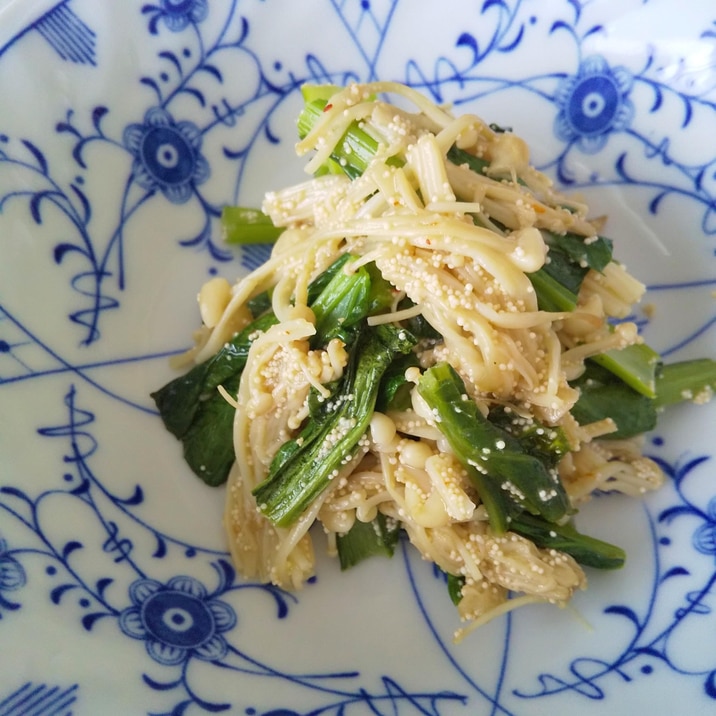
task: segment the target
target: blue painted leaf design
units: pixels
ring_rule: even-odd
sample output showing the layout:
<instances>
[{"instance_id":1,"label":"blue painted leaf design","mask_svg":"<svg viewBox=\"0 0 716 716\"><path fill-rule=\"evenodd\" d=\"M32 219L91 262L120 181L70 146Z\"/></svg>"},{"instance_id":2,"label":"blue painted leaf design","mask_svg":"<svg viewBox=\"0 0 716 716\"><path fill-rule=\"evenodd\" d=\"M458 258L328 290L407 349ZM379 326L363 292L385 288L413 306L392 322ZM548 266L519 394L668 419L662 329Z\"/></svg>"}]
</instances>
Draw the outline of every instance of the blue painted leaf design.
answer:
<instances>
[{"instance_id":1,"label":"blue painted leaf design","mask_svg":"<svg viewBox=\"0 0 716 716\"><path fill-rule=\"evenodd\" d=\"M78 549L84 548L81 542L75 540L71 540L66 543L61 552L62 558L66 560L70 554Z\"/></svg>"},{"instance_id":2,"label":"blue painted leaf design","mask_svg":"<svg viewBox=\"0 0 716 716\"><path fill-rule=\"evenodd\" d=\"M649 209L650 213L655 215L658 211L659 204L660 204L662 199L670 193L666 190L661 192L654 197L649 204Z\"/></svg>"},{"instance_id":3,"label":"blue painted leaf design","mask_svg":"<svg viewBox=\"0 0 716 716\"><path fill-rule=\"evenodd\" d=\"M162 96L161 90L156 81L149 77L142 77L139 82L148 86L154 90L158 98L161 100Z\"/></svg>"},{"instance_id":4,"label":"blue painted leaf design","mask_svg":"<svg viewBox=\"0 0 716 716\"><path fill-rule=\"evenodd\" d=\"M55 126L55 131L58 133L72 133L75 137L80 138L82 137L81 133L73 126L68 122L58 122Z\"/></svg>"},{"instance_id":5,"label":"blue painted leaf design","mask_svg":"<svg viewBox=\"0 0 716 716\"><path fill-rule=\"evenodd\" d=\"M184 93L188 94L196 98L199 103L202 107L206 107L206 101L203 93L199 90L193 87L185 87L180 90Z\"/></svg>"},{"instance_id":6,"label":"blue painted leaf design","mask_svg":"<svg viewBox=\"0 0 716 716\"><path fill-rule=\"evenodd\" d=\"M675 475L676 482L681 482L690 472L701 464L710 458L707 456L701 456L693 459L680 466Z\"/></svg>"},{"instance_id":7,"label":"blue painted leaf design","mask_svg":"<svg viewBox=\"0 0 716 716\"><path fill-rule=\"evenodd\" d=\"M716 699L716 670L709 673L704 683L704 690L707 695L712 699Z\"/></svg>"},{"instance_id":8,"label":"blue painted leaf design","mask_svg":"<svg viewBox=\"0 0 716 716\"><path fill-rule=\"evenodd\" d=\"M158 22L161 16L158 12L150 20L148 24L148 29L150 34L154 35L158 34Z\"/></svg>"},{"instance_id":9,"label":"blue painted leaf design","mask_svg":"<svg viewBox=\"0 0 716 716\"><path fill-rule=\"evenodd\" d=\"M646 646L644 647L638 647L634 649L635 653L649 656L663 660L666 660L663 654L655 648L650 646Z\"/></svg>"},{"instance_id":10,"label":"blue painted leaf design","mask_svg":"<svg viewBox=\"0 0 716 716\"><path fill-rule=\"evenodd\" d=\"M623 605L613 605L605 608L604 612L608 614L614 614L625 617L631 621L639 630L642 626L638 617L632 609Z\"/></svg>"},{"instance_id":11,"label":"blue painted leaf design","mask_svg":"<svg viewBox=\"0 0 716 716\"><path fill-rule=\"evenodd\" d=\"M604 27L601 25L596 25L587 30L587 32L583 35L583 39L592 35L603 31Z\"/></svg>"},{"instance_id":12,"label":"blue painted leaf design","mask_svg":"<svg viewBox=\"0 0 716 716\"><path fill-rule=\"evenodd\" d=\"M82 625L87 631L91 631L95 623L100 619L109 616L113 616L108 612L94 612L84 616L81 621Z\"/></svg>"},{"instance_id":13,"label":"blue painted leaf design","mask_svg":"<svg viewBox=\"0 0 716 716\"><path fill-rule=\"evenodd\" d=\"M625 164L627 156L626 152L623 152L618 158L615 164L615 168L620 176L624 179L629 179L629 178L625 169Z\"/></svg>"},{"instance_id":14,"label":"blue painted leaf design","mask_svg":"<svg viewBox=\"0 0 716 716\"><path fill-rule=\"evenodd\" d=\"M277 618L281 619L285 618L288 614L289 609L287 600L282 592L276 588L272 588L270 591L275 601L277 608Z\"/></svg>"},{"instance_id":15,"label":"blue painted leaf design","mask_svg":"<svg viewBox=\"0 0 716 716\"><path fill-rule=\"evenodd\" d=\"M249 31L249 24L248 20L245 16L241 16L241 29L238 37L234 44L238 47L243 43L247 36Z\"/></svg>"},{"instance_id":16,"label":"blue painted leaf design","mask_svg":"<svg viewBox=\"0 0 716 716\"><path fill-rule=\"evenodd\" d=\"M152 554L153 557L158 558L162 558L166 555L167 551L166 541L162 537L160 534L156 534L157 546L155 550Z\"/></svg>"},{"instance_id":17,"label":"blue painted leaf design","mask_svg":"<svg viewBox=\"0 0 716 716\"><path fill-rule=\"evenodd\" d=\"M232 150L226 147L222 147L222 151L225 157L229 159L239 159L247 153L247 149Z\"/></svg>"},{"instance_id":18,"label":"blue painted leaf design","mask_svg":"<svg viewBox=\"0 0 716 716\"><path fill-rule=\"evenodd\" d=\"M264 134L266 138L270 143L275 144L280 143L280 138L275 135L271 130L270 126L267 122L264 126Z\"/></svg>"},{"instance_id":19,"label":"blue painted leaf design","mask_svg":"<svg viewBox=\"0 0 716 716\"><path fill-rule=\"evenodd\" d=\"M211 564L215 568L219 575L219 586L217 589L217 593L223 592L235 582L236 573L232 565L226 560L220 559Z\"/></svg>"},{"instance_id":20,"label":"blue painted leaf design","mask_svg":"<svg viewBox=\"0 0 716 716\"><path fill-rule=\"evenodd\" d=\"M116 502L124 505L135 506L141 504L144 500L144 493L140 485L136 485L133 493L130 497L123 499L115 498Z\"/></svg>"},{"instance_id":21,"label":"blue painted leaf design","mask_svg":"<svg viewBox=\"0 0 716 716\"><path fill-rule=\"evenodd\" d=\"M79 496L88 492L91 485L90 481L86 478L82 478L81 482L74 488L70 492L71 495Z\"/></svg>"},{"instance_id":22,"label":"blue painted leaf design","mask_svg":"<svg viewBox=\"0 0 716 716\"><path fill-rule=\"evenodd\" d=\"M663 93L658 85L654 84L652 86L655 95L654 102L649 110L652 113L659 109L661 107L663 100Z\"/></svg>"},{"instance_id":23,"label":"blue painted leaf design","mask_svg":"<svg viewBox=\"0 0 716 716\"><path fill-rule=\"evenodd\" d=\"M685 568L681 566L676 566L667 571L661 578L662 583L671 578L677 576L687 576L691 573Z\"/></svg>"},{"instance_id":24,"label":"blue painted leaf design","mask_svg":"<svg viewBox=\"0 0 716 716\"><path fill-rule=\"evenodd\" d=\"M108 107L102 106L96 106L92 112L92 121L94 126L98 133L102 134L101 133L100 123L102 119L109 111Z\"/></svg>"},{"instance_id":25,"label":"blue painted leaf design","mask_svg":"<svg viewBox=\"0 0 716 716\"><path fill-rule=\"evenodd\" d=\"M225 711L232 707L230 703L215 703L209 702L201 698L194 693L195 703L205 710L212 713L217 713Z\"/></svg>"},{"instance_id":26,"label":"blue painted leaf design","mask_svg":"<svg viewBox=\"0 0 716 716\"><path fill-rule=\"evenodd\" d=\"M519 30L514 40L510 43L499 47L499 51L507 53L513 51L520 43L523 37L524 33L524 25L521 25Z\"/></svg>"},{"instance_id":27,"label":"blue painted leaf design","mask_svg":"<svg viewBox=\"0 0 716 716\"><path fill-rule=\"evenodd\" d=\"M0 493L13 496L18 498L24 501L31 506L33 504L32 500L28 497L26 493L18 488L9 486L0 487Z\"/></svg>"},{"instance_id":28,"label":"blue painted leaf design","mask_svg":"<svg viewBox=\"0 0 716 716\"><path fill-rule=\"evenodd\" d=\"M59 605L64 594L67 592L77 588L77 584L63 584L58 586L51 590L50 595L50 599L54 605Z\"/></svg>"},{"instance_id":29,"label":"blue painted leaf design","mask_svg":"<svg viewBox=\"0 0 716 716\"><path fill-rule=\"evenodd\" d=\"M82 156L82 151L84 147L84 141L79 141L74 148L72 152L72 155L76 163L83 169L87 169L87 165Z\"/></svg>"},{"instance_id":30,"label":"blue painted leaf design","mask_svg":"<svg viewBox=\"0 0 716 716\"><path fill-rule=\"evenodd\" d=\"M685 110L684 118L681 125L682 128L685 128L691 121L693 114L692 104L689 98L683 95L681 95Z\"/></svg>"},{"instance_id":31,"label":"blue painted leaf design","mask_svg":"<svg viewBox=\"0 0 716 716\"><path fill-rule=\"evenodd\" d=\"M145 683L153 689L156 690L164 691L173 689L181 685L182 681L183 680L179 679L169 682L161 682L154 679L146 674L142 674L142 678Z\"/></svg>"},{"instance_id":32,"label":"blue painted leaf design","mask_svg":"<svg viewBox=\"0 0 716 716\"><path fill-rule=\"evenodd\" d=\"M671 522L676 517L684 515L691 515L698 514L697 510L693 507L684 505L679 505L663 510L657 517L658 522Z\"/></svg>"},{"instance_id":33,"label":"blue painted leaf design","mask_svg":"<svg viewBox=\"0 0 716 716\"><path fill-rule=\"evenodd\" d=\"M21 604L7 600L0 592L0 608L5 609L11 611L17 610L17 609L21 608ZM0 611L0 619L2 618L2 614Z\"/></svg>"},{"instance_id":34,"label":"blue painted leaf design","mask_svg":"<svg viewBox=\"0 0 716 716\"><path fill-rule=\"evenodd\" d=\"M79 200L82 206L83 215L82 217L84 225L88 223L91 217L91 206L89 201L84 193L75 183L69 185Z\"/></svg>"},{"instance_id":35,"label":"blue painted leaf design","mask_svg":"<svg viewBox=\"0 0 716 716\"><path fill-rule=\"evenodd\" d=\"M46 190L35 193L32 197L29 203L29 207L31 215L36 224L42 224L42 220L40 208L42 201L50 197L56 196L57 192L53 190Z\"/></svg>"},{"instance_id":36,"label":"blue painted leaf design","mask_svg":"<svg viewBox=\"0 0 716 716\"><path fill-rule=\"evenodd\" d=\"M572 34L574 33L573 28L568 24L565 21L559 20L554 22L550 28L550 34L552 34L558 30L562 29L566 30Z\"/></svg>"},{"instance_id":37,"label":"blue painted leaf design","mask_svg":"<svg viewBox=\"0 0 716 716\"><path fill-rule=\"evenodd\" d=\"M482 7L481 12L483 14L492 7L497 7L502 10L509 12L509 8L508 7L504 0L485 0Z\"/></svg>"},{"instance_id":38,"label":"blue painted leaf design","mask_svg":"<svg viewBox=\"0 0 716 716\"><path fill-rule=\"evenodd\" d=\"M705 165L697 174L694 180L694 184L695 188L699 191L702 189L703 181L706 171Z\"/></svg>"},{"instance_id":39,"label":"blue painted leaf design","mask_svg":"<svg viewBox=\"0 0 716 716\"><path fill-rule=\"evenodd\" d=\"M575 12L575 21L574 19L575 24L579 20L581 16L582 4L581 0L568 0L568 4L571 5Z\"/></svg>"},{"instance_id":40,"label":"blue painted leaf design","mask_svg":"<svg viewBox=\"0 0 716 716\"><path fill-rule=\"evenodd\" d=\"M169 51L163 51L159 53L159 56L167 60L173 64L177 71L180 77L183 77L183 72L181 64L178 58L173 52Z\"/></svg>"},{"instance_id":41,"label":"blue painted leaf design","mask_svg":"<svg viewBox=\"0 0 716 716\"><path fill-rule=\"evenodd\" d=\"M219 69L213 65L208 63L199 66L198 69L199 71L203 71L208 73L215 77L219 83L223 83L223 76Z\"/></svg>"},{"instance_id":42,"label":"blue painted leaf design","mask_svg":"<svg viewBox=\"0 0 716 716\"><path fill-rule=\"evenodd\" d=\"M102 597L107 587L114 582L114 578L105 577L107 578L102 578L97 581L96 586L96 590L98 594Z\"/></svg>"},{"instance_id":43,"label":"blue painted leaf design","mask_svg":"<svg viewBox=\"0 0 716 716\"><path fill-rule=\"evenodd\" d=\"M471 49L475 57L479 56L478 44L477 40L471 33L463 32L458 38L456 42L456 46L461 47L466 47Z\"/></svg>"},{"instance_id":44,"label":"blue painted leaf design","mask_svg":"<svg viewBox=\"0 0 716 716\"><path fill-rule=\"evenodd\" d=\"M39 168L44 175L48 175L48 163L42 151L34 144L28 140L22 139L22 144L28 149L35 159Z\"/></svg>"}]
</instances>

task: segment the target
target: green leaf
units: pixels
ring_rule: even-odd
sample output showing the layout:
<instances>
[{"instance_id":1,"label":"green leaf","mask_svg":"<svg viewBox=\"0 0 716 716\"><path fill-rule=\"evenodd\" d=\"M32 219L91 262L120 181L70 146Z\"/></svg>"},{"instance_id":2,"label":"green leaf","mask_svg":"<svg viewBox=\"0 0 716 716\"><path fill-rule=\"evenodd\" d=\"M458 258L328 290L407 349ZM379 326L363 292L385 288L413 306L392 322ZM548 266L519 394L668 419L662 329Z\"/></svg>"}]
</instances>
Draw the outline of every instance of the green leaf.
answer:
<instances>
[{"instance_id":1,"label":"green leaf","mask_svg":"<svg viewBox=\"0 0 716 716\"><path fill-rule=\"evenodd\" d=\"M461 601L463 597L462 590L466 580L464 576L453 575L448 573L446 576L447 580L447 587L449 596L454 605L457 606Z\"/></svg>"},{"instance_id":2,"label":"green leaf","mask_svg":"<svg viewBox=\"0 0 716 716\"><path fill-rule=\"evenodd\" d=\"M632 388L646 397L652 398L656 397L656 374L661 366L661 355L645 343L638 343L619 349L611 350L593 357L590 360L614 374Z\"/></svg>"},{"instance_id":3,"label":"green leaf","mask_svg":"<svg viewBox=\"0 0 716 716\"><path fill-rule=\"evenodd\" d=\"M563 429L557 426L548 426L533 418L525 419L520 417L513 409L509 409L502 406L497 406L488 413L488 420L509 433L518 440L521 446L525 451L541 460L549 468L555 467L562 457L570 451L570 443Z\"/></svg>"},{"instance_id":4,"label":"green leaf","mask_svg":"<svg viewBox=\"0 0 716 716\"><path fill-rule=\"evenodd\" d=\"M635 436L653 429L657 422L657 413L654 401L648 397L636 391L609 371L597 365L588 363L584 374L572 384L580 390L580 396L570 412L580 424L584 425L610 417L616 425L616 431L606 435L606 439L621 439Z\"/></svg>"},{"instance_id":5,"label":"green leaf","mask_svg":"<svg viewBox=\"0 0 716 716\"><path fill-rule=\"evenodd\" d=\"M399 523L389 519L379 512L375 519L370 522L364 522L357 520L348 532L337 536L337 548L340 565L342 570L349 569L364 560L374 556L392 557L399 538L400 528Z\"/></svg>"},{"instance_id":6,"label":"green leaf","mask_svg":"<svg viewBox=\"0 0 716 716\"><path fill-rule=\"evenodd\" d=\"M515 518L510 525L511 530L534 542L538 547L557 550L570 555L580 564L594 568L611 570L622 568L626 557L624 550L617 546L589 536L579 533L571 523L560 525L548 523L538 517L523 513Z\"/></svg>"},{"instance_id":7,"label":"green leaf","mask_svg":"<svg viewBox=\"0 0 716 716\"><path fill-rule=\"evenodd\" d=\"M716 388L716 361L711 359L695 359L663 365L661 370L656 377L656 389L655 406L661 407L702 397L710 398Z\"/></svg>"},{"instance_id":8,"label":"green leaf","mask_svg":"<svg viewBox=\"0 0 716 716\"><path fill-rule=\"evenodd\" d=\"M613 253L613 243L610 239L603 237L586 237L572 233L558 234L543 229L542 234L546 243L550 248L550 254L553 249L557 248L573 262L583 268L589 268L601 272L611 262Z\"/></svg>"},{"instance_id":9,"label":"green leaf","mask_svg":"<svg viewBox=\"0 0 716 716\"><path fill-rule=\"evenodd\" d=\"M274 523L283 527L293 524L318 495L326 488L337 471L357 453L359 441L367 429L372 416L382 375L397 354L409 354L416 340L404 329L386 324L363 330L353 345L343 377L330 397L323 401L319 410L318 426L313 427L310 420L298 440L289 441L284 448L288 456L277 468L273 463L267 476L253 491L259 509Z\"/></svg>"},{"instance_id":10,"label":"green leaf","mask_svg":"<svg viewBox=\"0 0 716 716\"><path fill-rule=\"evenodd\" d=\"M283 232L283 227L276 227L268 216L258 209L236 206L224 206L221 215L221 232L223 240L227 243L239 245L258 244L273 244Z\"/></svg>"},{"instance_id":11,"label":"green leaf","mask_svg":"<svg viewBox=\"0 0 716 716\"><path fill-rule=\"evenodd\" d=\"M443 434L475 485L487 511L493 531L503 533L506 529L511 514L524 510L541 515L550 522L562 519L570 510L569 500L557 474L536 457L525 452L517 439L485 418L467 394L462 379L448 363L439 363L424 372L417 386L418 391L434 413L437 427Z\"/></svg>"}]
</instances>

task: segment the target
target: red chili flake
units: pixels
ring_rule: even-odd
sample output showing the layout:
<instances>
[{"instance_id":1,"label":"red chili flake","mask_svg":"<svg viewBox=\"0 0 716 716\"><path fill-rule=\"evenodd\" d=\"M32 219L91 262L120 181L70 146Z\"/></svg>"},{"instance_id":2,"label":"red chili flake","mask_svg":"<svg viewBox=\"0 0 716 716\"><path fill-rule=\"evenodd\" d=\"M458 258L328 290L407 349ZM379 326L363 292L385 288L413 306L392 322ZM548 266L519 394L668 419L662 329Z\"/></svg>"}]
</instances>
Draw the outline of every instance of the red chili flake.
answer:
<instances>
[{"instance_id":1,"label":"red chili flake","mask_svg":"<svg viewBox=\"0 0 716 716\"><path fill-rule=\"evenodd\" d=\"M333 108L333 104L329 103L325 105L323 109L323 112L326 112Z\"/></svg>"}]
</instances>

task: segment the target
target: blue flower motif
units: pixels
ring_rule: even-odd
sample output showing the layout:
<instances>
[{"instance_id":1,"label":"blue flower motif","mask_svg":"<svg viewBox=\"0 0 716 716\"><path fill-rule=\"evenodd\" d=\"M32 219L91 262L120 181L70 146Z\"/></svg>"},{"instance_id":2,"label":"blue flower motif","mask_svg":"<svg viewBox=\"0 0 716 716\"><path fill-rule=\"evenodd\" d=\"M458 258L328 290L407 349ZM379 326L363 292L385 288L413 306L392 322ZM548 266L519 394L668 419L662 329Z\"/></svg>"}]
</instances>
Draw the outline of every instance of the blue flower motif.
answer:
<instances>
[{"instance_id":1,"label":"blue flower motif","mask_svg":"<svg viewBox=\"0 0 716 716\"><path fill-rule=\"evenodd\" d=\"M163 665L177 665L193 657L206 661L216 661L222 659L228 651L228 644L222 634L236 626L236 615L232 608L224 602L209 596L205 587L197 580L188 576L173 577L166 585L152 579L139 579L130 586L129 593L133 605L122 611L119 617L119 626L126 635L145 641L147 651L152 658Z\"/></svg>"},{"instance_id":2,"label":"blue flower motif","mask_svg":"<svg viewBox=\"0 0 716 716\"><path fill-rule=\"evenodd\" d=\"M132 169L134 178L140 186L148 190L160 190L171 203L184 203L190 198L196 185L205 181L210 175L209 164L199 151L202 143L202 135L196 125L189 121L175 122L169 112L159 106L147 110L142 124L132 124L126 127L123 136L123 144L135 156Z\"/></svg>"},{"instance_id":3,"label":"blue flower motif","mask_svg":"<svg viewBox=\"0 0 716 716\"><path fill-rule=\"evenodd\" d=\"M633 84L633 77L625 67L610 68L602 56L591 56L582 62L576 75L569 77L562 81L557 90L555 100L560 109L555 121L554 130L557 137L566 142L575 142L586 153L596 153L603 148L610 133L624 130L630 123L634 115L634 107L628 96Z\"/></svg>"},{"instance_id":4,"label":"blue flower motif","mask_svg":"<svg viewBox=\"0 0 716 716\"><path fill-rule=\"evenodd\" d=\"M18 590L26 584L26 575L22 566L18 560L10 554L5 540L0 537L0 592Z\"/></svg>"},{"instance_id":5,"label":"blue flower motif","mask_svg":"<svg viewBox=\"0 0 716 716\"><path fill-rule=\"evenodd\" d=\"M173 32L183 31L190 24L197 24L205 19L208 14L208 0L161 0L160 6L148 5L143 7L141 12L153 14L150 24L150 32L156 33L157 22L161 19L169 30Z\"/></svg>"},{"instance_id":6,"label":"blue flower motif","mask_svg":"<svg viewBox=\"0 0 716 716\"><path fill-rule=\"evenodd\" d=\"M709 502L707 508L707 515L708 519L696 530L693 536L693 542L695 549L704 554L716 556L716 498L712 498Z\"/></svg>"}]
</instances>

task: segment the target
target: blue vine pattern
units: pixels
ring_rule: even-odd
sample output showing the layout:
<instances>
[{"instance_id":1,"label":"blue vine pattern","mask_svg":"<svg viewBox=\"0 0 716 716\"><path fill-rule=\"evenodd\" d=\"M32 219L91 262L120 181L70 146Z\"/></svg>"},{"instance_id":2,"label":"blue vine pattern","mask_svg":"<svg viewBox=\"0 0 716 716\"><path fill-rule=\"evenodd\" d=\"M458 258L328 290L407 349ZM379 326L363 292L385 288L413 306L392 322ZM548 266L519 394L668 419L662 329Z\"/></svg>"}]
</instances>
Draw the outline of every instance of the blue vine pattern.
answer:
<instances>
[{"instance_id":1,"label":"blue vine pattern","mask_svg":"<svg viewBox=\"0 0 716 716\"><path fill-rule=\"evenodd\" d=\"M671 580L690 582L691 570L681 562L668 566L667 556L672 543L668 528L676 521L685 517L695 518L697 526L691 539L696 552L708 557L713 569L716 552L716 524L715 501L712 497L705 507L697 503L688 494L689 482L698 479L698 473L710 468L708 456L683 454L674 465L654 456L670 480L677 496L677 502L649 517L658 568L653 579L648 609L640 613L630 606L622 604L609 605L604 612L625 621L633 633L626 648L611 661L595 658L581 657L570 662L568 676L538 674L539 690L514 692L524 698L548 697L571 690L589 699L603 700L616 681L628 682L654 672L656 663L661 663L682 676L700 680L704 695L716 702L716 659L696 667L687 665L695 641L683 641L682 632L688 632L691 639L711 624L716 615L716 609L708 603L716 594L716 570L698 579L696 585L690 585L666 623L654 623L659 607L660 590Z\"/></svg>"},{"instance_id":2,"label":"blue vine pattern","mask_svg":"<svg viewBox=\"0 0 716 716\"><path fill-rule=\"evenodd\" d=\"M251 12L236 0L223 4L199 0L159 0L134 7L156 52L154 68L135 78L146 102L138 116L124 117L119 106L75 106L51 119L52 137L0 133L0 167L14 171L16 185L0 190L0 211L22 203L30 223L38 226L61 220L49 255L66 280L73 306L67 317L87 361L70 360L0 296L0 389L45 379L61 390L65 418L58 424L38 428L36 439L65 441L61 480L36 489L18 480L0 484L0 628L23 612L27 590L47 587L50 609L72 613L83 631L100 639L101 623L114 622L120 635L146 652L140 681L151 692L170 697L170 714L229 711L237 705L203 692L197 668L207 664L239 678L284 681L314 701L309 711L248 705L248 716L348 716L355 713L441 715L484 705L490 714L513 714L532 702L552 706L565 692L597 702L663 667L695 683L708 700L716 700L716 660L686 658L688 639L713 627L716 610L716 500L690 488L713 469L711 456L684 453L674 462L655 455L670 480L671 505L652 513L646 506L656 566L646 607L616 603L604 607L618 629L631 635L626 646L608 658L582 655L569 661L562 672L537 673L532 683L509 678L512 617L504 620L504 643L496 682L486 685L476 679L430 617L411 557L404 551L403 561L427 634L435 641L462 689L414 691L386 672L372 687L360 671L284 672L241 649L242 595L257 594L274 607L278 630L291 617L300 599L275 588L238 579L225 552L181 540L141 517L146 495L140 483L119 494L109 489L94 468L101 460L101 447L94 432L93 396L112 399L152 420L152 409L107 387L91 370L110 372L122 364L164 359L175 350L95 360L88 352L105 341L107 314L120 310L131 279L127 256L142 249L129 243L130 227L148 206L192 207L200 228L176 239L180 251L191 250L215 267L234 260L251 270L268 257L268 246L227 249L217 238L221 206L238 200L246 186L249 161L263 147L294 141L277 130L279 112L306 81L340 83L381 78L401 0L329 0L325 5L358 53L352 65L313 49L290 67L259 52ZM459 107L507 93L513 102L528 96L552 119L555 152L540 166L569 189L604 186L640 188L649 196L648 211L657 218L673 198L698 211L705 242L716 237L716 156L691 161L669 136L656 136L643 122L644 117L677 116L675 130L686 131L716 114L712 88L689 87L682 74L666 76L654 49L646 46L640 64L627 66L589 48L607 29L589 21L588 1L564 0L542 16L528 0L481 0L443 53L422 52L391 68L391 76ZM103 34L68 1L56 3L26 29L42 36L61 61L101 72L97 49ZM574 58L571 68L509 79L499 73L499 58L512 56L535 39L557 43ZM108 229L97 220L100 211L90 185L106 160L125 167L115 198L116 222ZM75 538L58 540L42 517L44 505L65 501L81 509L85 519ZM0 710L26 694L61 694L69 705L82 696L81 684L58 691L28 682L0 697ZM219 195L210 187L214 160L228 163L235 183ZM670 551L675 530L692 534L690 561L675 559ZM716 313L663 353L676 352L714 329ZM615 158L584 178L573 167L607 151ZM651 285L653 293L716 286L713 275L688 284ZM103 568L100 576L84 573L79 556L90 553ZM660 604L667 590L681 595L667 616ZM23 45L24 32L0 49L0 59ZM59 144L65 155L62 168L43 142ZM716 20L698 34L706 41L716 38ZM213 581L196 579L196 564L206 565ZM184 565L168 578L160 565ZM241 66L242 83L229 76L232 66ZM652 446L657 453L663 442L654 437ZM650 319L638 316L642 329Z\"/></svg>"},{"instance_id":3,"label":"blue vine pattern","mask_svg":"<svg viewBox=\"0 0 716 716\"><path fill-rule=\"evenodd\" d=\"M226 553L188 543L158 530L136 514L145 499L141 485L135 485L130 494L118 495L109 491L93 470L92 461L100 447L92 433L95 414L80 406L76 387L71 385L64 399L67 415L66 422L37 430L42 437L65 439L69 447L62 461L69 467L62 477L63 484L32 494L18 486L0 486L0 512L22 526L36 546L11 547L0 541L0 609L17 610L22 608L21 596L30 562L39 562L52 584L48 598L55 607L66 607L72 600L79 609L78 620L85 631L92 632L100 620L115 619L124 635L143 642L150 659L166 668L176 667L170 680L143 673L143 682L153 690L181 694L168 716L182 714L192 704L211 714L232 708L230 703L219 703L202 696L192 684L192 661L208 661L234 673L285 679L328 696L319 713L347 714L350 706L382 703L415 705L419 713L439 715L439 703L464 700L463 696L449 692L411 693L386 674L380 691L372 691L363 686L350 686L360 678L360 673L283 674L231 644L230 635L239 620L234 606L224 600L231 595L250 591L262 593L274 603L277 620L287 619L297 597L271 585L238 581ZM58 542L44 526L40 516L48 503L62 504L69 499L83 506L82 530L97 527L96 545L85 539L75 538ZM178 556L190 561L206 559L216 574L216 585L211 590L193 576L178 574L164 583L148 576L155 561ZM90 550L105 562L106 575L88 580L76 562L77 555ZM148 537L154 548L151 553L137 549L137 542ZM21 593L12 601L5 595L16 590Z\"/></svg>"}]
</instances>

